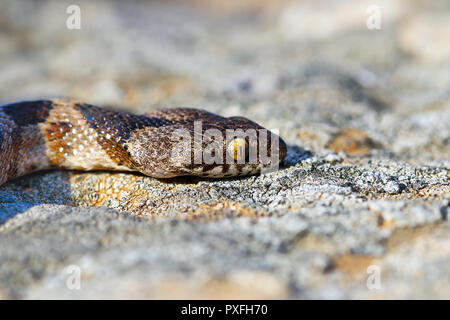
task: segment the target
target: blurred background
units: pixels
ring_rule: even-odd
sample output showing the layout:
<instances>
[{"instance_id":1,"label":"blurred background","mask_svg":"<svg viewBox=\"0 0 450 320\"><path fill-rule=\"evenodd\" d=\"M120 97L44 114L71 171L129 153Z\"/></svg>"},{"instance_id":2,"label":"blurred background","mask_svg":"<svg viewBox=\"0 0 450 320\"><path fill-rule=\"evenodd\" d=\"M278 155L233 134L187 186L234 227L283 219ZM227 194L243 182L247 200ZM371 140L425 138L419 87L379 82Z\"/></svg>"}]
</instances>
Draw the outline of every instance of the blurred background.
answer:
<instances>
[{"instance_id":1,"label":"blurred background","mask_svg":"<svg viewBox=\"0 0 450 320\"><path fill-rule=\"evenodd\" d=\"M122 1L75 1L81 11L81 29L69 29L67 9L74 1L2 0L0 6L0 102L53 97L69 98L141 112L150 108L183 106L200 107L225 115L240 114L252 117L273 128L279 128L291 143L301 143L318 152L326 145L329 133L340 127L364 128L374 138L388 143L384 147L407 158L418 159L417 148L425 148L427 153L420 152L419 158L433 161L448 155L448 132L450 85L450 5L448 1L376 0L372 1L292 0L263 1L253 0L231 1L222 0ZM379 12L379 24L373 21Z\"/></svg>"}]
</instances>

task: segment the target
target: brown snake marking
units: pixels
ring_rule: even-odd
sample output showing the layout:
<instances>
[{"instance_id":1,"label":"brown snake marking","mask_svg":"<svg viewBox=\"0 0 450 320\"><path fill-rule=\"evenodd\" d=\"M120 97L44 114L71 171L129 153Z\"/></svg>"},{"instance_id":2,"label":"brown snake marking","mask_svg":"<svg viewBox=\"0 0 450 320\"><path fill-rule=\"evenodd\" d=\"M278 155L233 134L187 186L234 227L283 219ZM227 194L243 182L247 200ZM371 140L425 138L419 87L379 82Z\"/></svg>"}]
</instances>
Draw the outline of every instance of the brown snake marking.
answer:
<instances>
[{"instance_id":1,"label":"brown snake marking","mask_svg":"<svg viewBox=\"0 0 450 320\"><path fill-rule=\"evenodd\" d=\"M80 170L96 170L137 171L149 176L160 178L168 178L176 176L189 176L224 177L257 173L267 167L278 165L286 156L286 144L279 138L279 147L274 151L279 156L268 162L258 161L250 163L247 156L241 161L208 164L204 162L194 163L194 147L206 148L210 143L221 143L205 139L204 134L207 129L216 129L224 135L223 144L219 146L225 160L231 143L225 139L226 129L254 129L259 134L264 128L244 117L235 117L225 118L202 110L185 108L154 110L144 115L136 115L118 111L114 111L79 102L53 99L54 100L18 102L0 107L0 185L8 181L35 171L57 168ZM174 131L182 128L193 137L197 134L202 135L201 145L194 144L190 151L190 161L184 164L172 156L171 152L176 142L172 139ZM271 157L271 145L273 137L279 137L267 132L267 156ZM200 133L195 130L194 122L201 120L202 124ZM248 147L249 140L247 136L244 141ZM258 148L262 148L258 140Z\"/></svg>"}]
</instances>

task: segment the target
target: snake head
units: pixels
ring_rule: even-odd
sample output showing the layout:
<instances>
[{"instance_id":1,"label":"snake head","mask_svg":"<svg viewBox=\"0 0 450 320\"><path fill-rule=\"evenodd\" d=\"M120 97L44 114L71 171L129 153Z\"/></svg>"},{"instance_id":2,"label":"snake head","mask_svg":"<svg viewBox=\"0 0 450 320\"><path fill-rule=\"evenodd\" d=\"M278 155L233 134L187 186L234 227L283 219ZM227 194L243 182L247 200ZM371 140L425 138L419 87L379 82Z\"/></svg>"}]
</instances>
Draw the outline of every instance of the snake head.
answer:
<instances>
[{"instance_id":1,"label":"snake head","mask_svg":"<svg viewBox=\"0 0 450 320\"><path fill-rule=\"evenodd\" d=\"M135 136L132 136L129 151L133 161L135 169L147 175L159 178L165 178L179 176L198 176L216 178L246 175L276 170L286 155L286 143L276 134L266 129L254 122L244 117L235 117L225 118L202 110L182 108L178 109L158 110L147 115L156 118L164 122L161 126L140 129Z\"/></svg>"}]
</instances>

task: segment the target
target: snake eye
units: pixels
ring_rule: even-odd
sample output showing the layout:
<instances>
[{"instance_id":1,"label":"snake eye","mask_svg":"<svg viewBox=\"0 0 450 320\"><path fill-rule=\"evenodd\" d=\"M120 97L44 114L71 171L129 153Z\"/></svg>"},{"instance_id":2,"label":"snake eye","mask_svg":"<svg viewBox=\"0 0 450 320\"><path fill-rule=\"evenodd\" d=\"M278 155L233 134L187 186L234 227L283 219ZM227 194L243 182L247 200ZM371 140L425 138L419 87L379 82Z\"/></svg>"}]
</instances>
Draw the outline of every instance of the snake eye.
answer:
<instances>
[{"instance_id":1,"label":"snake eye","mask_svg":"<svg viewBox=\"0 0 450 320\"><path fill-rule=\"evenodd\" d=\"M243 163L245 162L246 154L248 148L247 147L247 143L245 139L243 138L235 138L228 144L227 149L228 154L233 158L233 159Z\"/></svg>"}]
</instances>

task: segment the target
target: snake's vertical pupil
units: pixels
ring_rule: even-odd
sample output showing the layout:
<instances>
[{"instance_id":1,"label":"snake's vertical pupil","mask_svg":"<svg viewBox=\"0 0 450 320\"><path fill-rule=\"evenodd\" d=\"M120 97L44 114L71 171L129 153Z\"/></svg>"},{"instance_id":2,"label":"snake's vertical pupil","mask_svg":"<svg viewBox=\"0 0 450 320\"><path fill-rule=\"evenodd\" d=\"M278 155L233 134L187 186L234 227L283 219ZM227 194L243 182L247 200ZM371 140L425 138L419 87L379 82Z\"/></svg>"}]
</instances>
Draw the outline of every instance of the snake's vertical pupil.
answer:
<instances>
[{"instance_id":1,"label":"snake's vertical pupil","mask_svg":"<svg viewBox=\"0 0 450 320\"><path fill-rule=\"evenodd\" d=\"M243 138L234 138L229 144L227 148L227 150L231 157L235 160L241 160L241 161L245 159L246 149L246 140Z\"/></svg>"}]
</instances>

